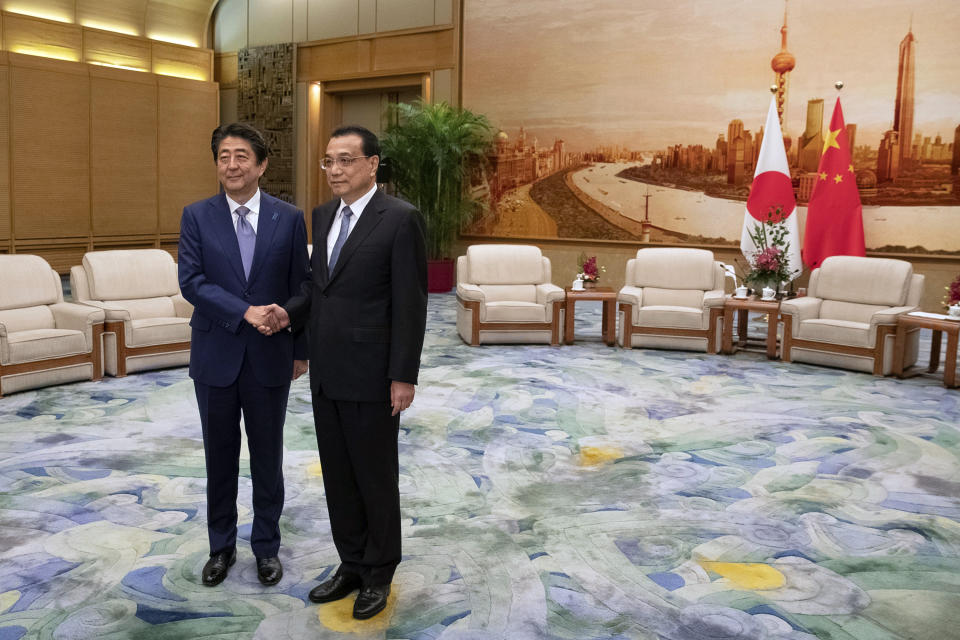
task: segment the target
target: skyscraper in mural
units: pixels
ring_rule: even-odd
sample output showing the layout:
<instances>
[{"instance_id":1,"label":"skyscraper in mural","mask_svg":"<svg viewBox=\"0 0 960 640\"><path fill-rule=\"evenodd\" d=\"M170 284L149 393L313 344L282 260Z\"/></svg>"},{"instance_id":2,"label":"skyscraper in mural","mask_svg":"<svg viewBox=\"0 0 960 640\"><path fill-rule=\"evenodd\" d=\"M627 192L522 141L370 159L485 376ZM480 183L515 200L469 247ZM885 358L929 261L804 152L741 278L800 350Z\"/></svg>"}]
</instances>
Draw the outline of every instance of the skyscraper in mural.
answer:
<instances>
[{"instance_id":1,"label":"skyscraper in mural","mask_svg":"<svg viewBox=\"0 0 960 640\"><path fill-rule=\"evenodd\" d=\"M775 74L776 98L777 110L784 138L785 148L789 151L791 141L784 120L787 107L789 84L789 72L795 68L796 60L792 53L787 50L787 11L785 7L783 24L781 30L781 50L771 59L771 67Z\"/></svg>"},{"instance_id":2,"label":"skyscraper in mural","mask_svg":"<svg viewBox=\"0 0 960 640\"><path fill-rule=\"evenodd\" d=\"M893 128L899 135L900 146L899 151L899 167L903 168L907 159L911 158L913 131L915 92L915 67L916 39L912 33L912 23L906 35L901 42L899 48L899 56L897 90Z\"/></svg>"},{"instance_id":3,"label":"skyscraper in mural","mask_svg":"<svg viewBox=\"0 0 960 640\"><path fill-rule=\"evenodd\" d=\"M798 157L798 165L801 171L812 172L817 170L823 146L823 120L824 102L822 98L809 100L807 105L806 128L799 140Z\"/></svg>"}]
</instances>

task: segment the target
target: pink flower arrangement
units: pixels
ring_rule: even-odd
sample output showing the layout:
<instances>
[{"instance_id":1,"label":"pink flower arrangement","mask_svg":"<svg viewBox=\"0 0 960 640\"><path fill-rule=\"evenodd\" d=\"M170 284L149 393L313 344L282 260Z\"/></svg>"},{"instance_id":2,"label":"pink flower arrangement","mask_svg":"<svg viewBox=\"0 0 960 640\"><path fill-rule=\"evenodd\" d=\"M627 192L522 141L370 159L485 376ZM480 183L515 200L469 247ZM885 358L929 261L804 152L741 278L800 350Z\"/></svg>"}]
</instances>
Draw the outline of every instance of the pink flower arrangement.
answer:
<instances>
[{"instance_id":1,"label":"pink flower arrangement","mask_svg":"<svg viewBox=\"0 0 960 640\"><path fill-rule=\"evenodd\" d=\"M754 261L754 268L759 271L766 271L775 274L780 270L781 260L784 252L778 247L769 247L756 254Z\"/></svg>"},{"instance_id":2,"label":"pink flower arrangement","mask_svg":"<svg viewBox=\"0 0 960 640\"><path fill-rule=\"evenodd\" d=\"M944 306L948 307L956 304L960 304L960 275L958 275L946 289L947 293L944 299Z\"/></svg>"},{"instance_id":3,"label":"pink flower arrangement","mask_svg":"<svg viewBox=\"0 0 960 640\"><path fill-rule=\"evenodd\" d=\"M580 273L577 277L584 282L589 282L596 283L599 279L600 273L605 272L605 267L598 265L596 256L592 256L588 258L585 254L581 254L578 260L580 264Z\"/></svg>"},{"instance_id":4,"label":"pink flower arrangement","mask_svg":"<svg viewBox=\"0 0 960 640\"><path fill-rule=\"evenodd\" d=\"M768 286L778 290L781 283L792 279L788 256L790 246L786 225L783 221L783 208L779 206L772 206L768 212L766 221L756 227L751 231L750 236L757 251L750 259L750 270L743 279L757 287Z\"/></svg>"}]
</instances>

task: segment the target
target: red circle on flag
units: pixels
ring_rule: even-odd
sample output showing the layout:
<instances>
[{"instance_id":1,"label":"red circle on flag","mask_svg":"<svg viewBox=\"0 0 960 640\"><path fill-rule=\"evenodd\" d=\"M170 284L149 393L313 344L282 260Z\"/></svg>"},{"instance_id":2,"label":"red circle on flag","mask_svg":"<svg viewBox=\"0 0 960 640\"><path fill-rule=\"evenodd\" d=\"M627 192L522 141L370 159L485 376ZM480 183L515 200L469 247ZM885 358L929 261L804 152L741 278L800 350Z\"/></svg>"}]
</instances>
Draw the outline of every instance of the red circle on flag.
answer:
<instances>
[{"instance_id":1,"label":"red circle on flag","mask_svg":"<svg viewBox=\"0 0 960 640\"><path fill-rule=\"evenodd\" d=\"M762 223L768 221L768 215L774 213L770 221L776 224L789 216L795 208L795 199L792 184L789 177L778 171L766 171L755 177L753 181L747 203L747 209L751 216ZM776 208L780 208L780 215L776 213Z\"/></svg>"}]
</instances>

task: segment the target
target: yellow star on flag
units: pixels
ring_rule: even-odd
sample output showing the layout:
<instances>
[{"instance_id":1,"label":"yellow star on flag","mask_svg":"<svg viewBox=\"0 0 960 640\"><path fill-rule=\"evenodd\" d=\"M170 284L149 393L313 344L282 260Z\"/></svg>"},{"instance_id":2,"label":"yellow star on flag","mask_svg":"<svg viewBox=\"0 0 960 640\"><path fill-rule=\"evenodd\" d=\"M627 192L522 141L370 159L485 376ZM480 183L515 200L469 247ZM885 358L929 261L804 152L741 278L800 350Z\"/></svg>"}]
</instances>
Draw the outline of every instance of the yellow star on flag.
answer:
<instances>
[{"instance_id":1,"label":"yellow star on flag","mask_svg":"<svg viewBox=\"0 0 960 640\"><path fill-rule=\"evenodd\" d=\"M827 137L824 142L823 153L825 153L831 147L840 149L837 139L842 129L837 130L830 130Z\"/></svg>"},{"instance_id":2,"label":"yellow star on flag","mask_svg":"<svg viewBox=\"0 0 960 640\"><path fill-rule=\"evenodd\" d=\"M836 174L834 178L836 184L842 182L843 177L839 174Z\"/></svg>"},{"instance_id":3,"label":"yellow star on flag","mask_svg":"<svg viewBox=\"0 0 960 640\"><path fill-rule=\"evenodd\" d=\"M854 172L854 167L851 163L848 168L848 171L852 173Z\"/></svg>"},{"instance_id":4,"label":"yellow star on flag","mask_svg":"<svg viewBox=\"0 0 960 640\"><path fill-rule=\"evenodd\" d=\"M820 177L821 180L826 180L828 176L829 175L825 172L821 172L819 177Z\"/></svg>"}]
</instances>

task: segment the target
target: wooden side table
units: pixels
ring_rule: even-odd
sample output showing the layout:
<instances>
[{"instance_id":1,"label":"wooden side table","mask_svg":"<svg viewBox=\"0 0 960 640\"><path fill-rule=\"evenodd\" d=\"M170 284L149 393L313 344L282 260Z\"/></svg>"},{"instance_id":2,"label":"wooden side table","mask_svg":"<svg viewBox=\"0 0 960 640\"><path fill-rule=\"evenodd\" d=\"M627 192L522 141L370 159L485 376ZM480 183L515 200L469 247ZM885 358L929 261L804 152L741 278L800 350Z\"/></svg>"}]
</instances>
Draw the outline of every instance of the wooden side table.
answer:
<instances>
[{"instance_id":1,"label":"wooden side table","mask_svg":"<svg viewBox=\"0 0 960 640\"><path fill-rule=\"evenodd\" d=\"M565 300L564 304L565 316L564 339L565 344L574 344L574 309L577 301L602 301L602 339L609 347L616 343L616 311L615 311L617 292L609 287L598 287L590 289L576 290L566 287L565 292Z\"/></svg>"},{"instance_id":2,"label":"wooden side table","mask_svg":"<svg viewBox=\"0 0 960 640\"><path fill-rule=\"evenodd\" d=\"M920 316L907 313L898 317L893 356L892 373L901 379L919 373L919 366L905 372L903 368L907 331L912 328L925 328L933 330L929 365L926 372L935 373L939 367L942 334L947 333L947 346L944 355L944 386L951 388L957 387L956 372L957 367L958 339L960 335L960 320L952 320L947 316L931 314Z\"/></svg>"},{"instance_id":3,"label":"wooden side table","mask_svg":"<svg viewBox=\"0 0 960 640\"><path fill-rule=\"evenodd\" d=\"M738 336L738 343L741 347L746 344L748 315L750 311L765 313L769 316L766 344L766 354L769 359L777 359L777 329L780 317L779 313L780 301L776 300L767 301L752 296L744 299L729 297L725 300L723 311L722 353L729 354L734 353L733 342L733 323L734 313L738 314L737 320Z\"/></svg>"}]
</instances>

